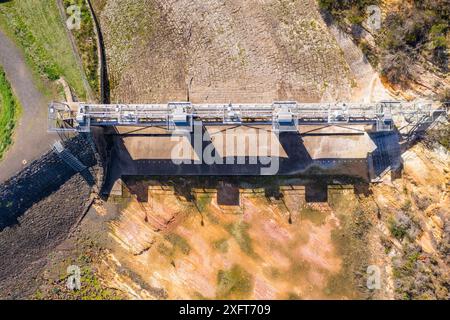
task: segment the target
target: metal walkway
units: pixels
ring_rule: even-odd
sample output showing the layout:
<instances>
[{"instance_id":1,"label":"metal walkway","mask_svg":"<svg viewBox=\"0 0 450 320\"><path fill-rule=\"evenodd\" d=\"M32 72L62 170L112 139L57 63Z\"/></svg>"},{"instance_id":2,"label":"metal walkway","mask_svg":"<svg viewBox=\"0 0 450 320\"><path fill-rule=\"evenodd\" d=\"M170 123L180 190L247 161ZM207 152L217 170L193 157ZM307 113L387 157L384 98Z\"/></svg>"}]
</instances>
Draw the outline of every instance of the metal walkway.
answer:
<instances>
[{"instance_id":1,"label":"metal walkway","mask_svg":"<svg viewBox=\"0 0 450 320\"><path fill-rule=\"evenodd\" d=\"M70 104L53 102L49 106L49 132L68 131L89 132L92 126L163 126L172 131L192 132L194 122L201 122L210 125L271 124L274 130L279 132L298 131L297 125L305 124L372 124L377 132L389 131L393 130L393 116L401 114L410 117L418 117L432 121L435 110L432 110L432 103L408 103L392 101L382 101L378 103L367 104L351 103L298 103L294 101L282 101L269 104L195 104L187 102L173 102L166 104L111 104L107 105L83 103Z\"/></svg>"},{"instance_id":2,"label":"metal walkway","mask_svg":"<svg viewBox=\"0 0 450 320\"><path fill-rule=\"evenodd\" d=\"M67 149L64 147L60 141L59 141L54 144L53 148L54 150L62 160L76 172L82 172L88 168L79 160Z\"/></svg>"}]
</instances>

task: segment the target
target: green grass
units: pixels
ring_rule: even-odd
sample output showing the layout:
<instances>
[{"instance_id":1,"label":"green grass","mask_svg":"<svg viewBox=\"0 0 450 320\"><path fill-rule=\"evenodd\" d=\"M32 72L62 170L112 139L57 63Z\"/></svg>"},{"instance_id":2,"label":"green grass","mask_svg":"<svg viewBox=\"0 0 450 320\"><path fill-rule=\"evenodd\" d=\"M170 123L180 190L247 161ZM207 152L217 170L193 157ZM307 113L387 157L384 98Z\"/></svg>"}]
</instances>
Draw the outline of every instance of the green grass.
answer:
<instances>
[{"instance_id":1,"label":"green grass","mask_svg":"<svg viewBox=\"0 0 450 320\"><path fill-rule=\"evenodd\" d=\"M251 275L239 265L233 265L231 269L227 270L219 270L217 277L217 299L228 299L232 298L239 299L247 299L253 288L253 279Z\"/></svg>"},{"instance_id":2,"label":"green grass","mask_svg":"<svg viewBox=\"0 0 450 320\"><path fill-rule=\"evenodd\" d=\"M98 74L99 62L97 53L98 49L96 37L94 30L94 23L87 4L85 0L63 0L64 7L67 8L73 5L78 5L81 9L81 25L79 30L74 29L72 32L77 44L88 81L90 86L95 92L99 93L99 79Z\"/></svg>"},{"instance_id":3,"label":"green grass","mask_svg":"<svg viewBox=\"0 0 450 320\"><path fill-rule=\"evenodd\" d=\"M69 84L80 98L85 98L86 93L83 84L81 71L78 65L67 34L64 23L57 6L56 1L49 1L22 0L0 3L0 26L22 49L25 55L27 62L38 77L38 85L47 96L53 91L48 89L48 84L62 76L67 80Z\"/></svg>"},{"instance_id":4,"label":"green grass","mask_svg":"<svg viewBox=\"0 0 450 320\"><path fill-rule=\"evenodd\" d=\"M227 240L228 239L220 239L216 241L213 244L214 249L215 249L222 253L226 253L228 250L229 246Z\"/></svg>"},{"instance_id":5,"label":"green grass","mask_svg":"<svg viewBox=\"0 0 450 320\"><path fill-rule=\"evenodd\" d=\"M225 228L228 232L236 241L242 251L246 254L252 257L257 257L253 249L252 241L248 231L250 227L247 223L243 222L237 222L237 223L226 225Z\"/></svg>"},{"instance_id":6,"label":"green grass","mask_svg":"<svg viewBox=\"0 0 450 320\"><path fill-rule=\"evenodd\" d=\"M182 237L174 233L172 233L165 236L166 241L167 240L172 244L174 248L178 248L183 254L187 255L190 253L191 249L191 248L188 242Z\"/></svg>"},{"instance_id":7,"label":"green grass","mask_svg":"<svg viewBox=\"0 0 450 320\"><path fill-rule=\"evenodd\" d=\"M20 113L21 108L17 100L14 96L9 83L3 70L0 65L0 160L2 159L4 154L13 141L12 142L13 133L16 121Z\"/></svg>"},{"instance_id":8,"label":"green grass","mask_svg":"<svg viewBox=\"0 0 450 320\"><path fill-rule=\"evenodd\" d=\"M200 212L204 212L207 206L210 205L212 199L210 195L208 194L197 194L195 197L196 201L196 205L198 209Z\"/></svg>"},{"instance_id":9,"label":"green grass","mask_svg":"<svg viewBox=\"0 0 450 320\"><path fill-rule=\"evenodd\" d=\"M123 298L118 291L108 288L102 284L97 273L91 267L85 266L81 268L81 278L80 280L81 286L80 290L69 290L66 285L68 275L64 272L60 274L59 279L49 282L43 290L39 289L32 295L31 299L38 300L119 300Z\"/></svg>"},{"instance_id":10,"label":"green grass","mask_svg":"<svg viewBox=\"0 0 450 320\"><path fill-rule=\"evenodd\" d=\"M310 221L314 224L317 225L321 225L325 224L327 214L321 211L308 207L303 207L300 213L302 218L304 218Z\"/></svg>"}]
</instances>

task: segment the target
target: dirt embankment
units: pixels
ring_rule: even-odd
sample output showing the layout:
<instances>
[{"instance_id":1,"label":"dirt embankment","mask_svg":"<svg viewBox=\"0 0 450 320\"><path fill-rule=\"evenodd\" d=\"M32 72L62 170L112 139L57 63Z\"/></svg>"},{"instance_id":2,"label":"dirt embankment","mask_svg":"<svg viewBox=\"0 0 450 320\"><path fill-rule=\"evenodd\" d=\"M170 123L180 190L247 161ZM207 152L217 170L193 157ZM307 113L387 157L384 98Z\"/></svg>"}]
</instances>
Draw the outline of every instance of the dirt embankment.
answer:
<instances>
[{"instance_id":1,"label":"dirt embankment","mask_svg":"<svg viewBox=\"0 0 450 320\"><path fill-rule=\"evenodd\" d=\"M311 101L349 99L355 86L354 77L335 39L329 32L319 12L315 0L288 0L250 1L237 0L224 2L206 1L164 1L154 0L124 1L109 0L96 7L102 9L99 15L104 35L111 81L112 101L141 102L160 102L189 99L194 102L267 102L290 99L301 101Z\"/></svg>"}]
</instances>

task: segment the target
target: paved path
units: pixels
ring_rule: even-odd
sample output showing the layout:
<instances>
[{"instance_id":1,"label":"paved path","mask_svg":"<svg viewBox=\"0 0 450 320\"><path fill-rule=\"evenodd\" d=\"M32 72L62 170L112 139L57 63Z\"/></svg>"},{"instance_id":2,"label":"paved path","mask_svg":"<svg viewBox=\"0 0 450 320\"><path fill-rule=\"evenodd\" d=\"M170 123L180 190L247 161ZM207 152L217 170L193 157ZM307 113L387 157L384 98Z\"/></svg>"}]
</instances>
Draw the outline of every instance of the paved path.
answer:
<instances>
[{"instance_id":1,"label":"paved path","mask_svg":"<svg viewBox=\"0 0 450 320\"><path fill-rule=\"evenodd\" d=\"M47 99L39 91L34 84L32 74L25 62L23 54L9 38L0 30L0 65L2 65L10 82L16 96L19 100L23 108L22 114L19 120L14 133L14 143L8 151L3 159L0 163L0 183L8 179L23 168L32 161L38 158L50 148L54 141L58 139L57 135L47 133Z\"/></svg>"}]
</instances>

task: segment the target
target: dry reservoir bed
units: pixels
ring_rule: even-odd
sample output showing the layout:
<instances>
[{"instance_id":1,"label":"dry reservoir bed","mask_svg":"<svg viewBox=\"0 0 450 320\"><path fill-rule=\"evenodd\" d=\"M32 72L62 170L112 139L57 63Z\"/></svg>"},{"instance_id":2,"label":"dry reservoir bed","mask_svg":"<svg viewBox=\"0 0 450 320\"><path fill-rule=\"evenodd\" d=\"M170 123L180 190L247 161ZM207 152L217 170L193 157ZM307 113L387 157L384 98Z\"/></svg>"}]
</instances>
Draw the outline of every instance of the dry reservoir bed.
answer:
<instances>
[{"instance_id":1,"label":"dry reservoir bed","mask_svg":"<svg viewBox=\"0 0 450 320\"><path fill-rule=\"evenodd\" d=\"M109 0L96 3L103 30L112 90L112 101L141 102L165 102L173 100L189 100L193 102L271 102L275 100L318 101L348 100L356 83L342 52L333 36L329 32L320 14L315 0L216 1L190 0L175 1L161 0Z\"/></svg>"}]
</instances>

